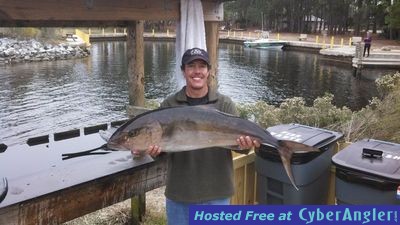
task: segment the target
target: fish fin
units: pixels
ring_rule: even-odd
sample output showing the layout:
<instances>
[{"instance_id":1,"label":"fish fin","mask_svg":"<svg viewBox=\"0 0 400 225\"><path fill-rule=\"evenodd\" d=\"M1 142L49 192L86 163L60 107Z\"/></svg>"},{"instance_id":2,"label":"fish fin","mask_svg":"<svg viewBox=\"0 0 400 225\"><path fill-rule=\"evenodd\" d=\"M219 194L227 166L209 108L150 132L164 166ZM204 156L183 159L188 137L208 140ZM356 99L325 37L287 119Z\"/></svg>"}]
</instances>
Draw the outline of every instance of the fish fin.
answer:
<instances>
[{"instance_id":1,"label":"fish fin","mask_svg":"<svg viewBox=\"0 0 400 225\"><path fill-rule=\"evenodd\" d=\"M294 152L317 152L320 150L319 149L300 143L292 141L284 140L279 140L279 145L278 149L282 163L288 176L290 181L296 190L299 190L297 186L296 185L293 175L291 167L291 162L292 156Z\"/></svg>"},{"instance_id":2,"label":"fish fin","mask_svg":"<svg viewBox=\"0 0 400 225\"><path fill-rule=\"evenodd\" d=\"M0 189L1 193L0 191L0 203L4 200L7 194L8 190L8 183L7 178L3 177L3 178L0 182L1 182L0 185L1 188Z\"/></svg>"},{"instance_id":3,"label":"fish fin","mask_svg":"<svg viewBox=\"0 0 400 225\"><path fill-rule=\"evenodd\" d=\"M100 136L104 141L108 142L108 141L116 130L118 129L116 128L110 128L112 129L104 130L99 130L99 132L98 132Z\"/></svg>"},{"instance_id":4,"label":"fish fin","mask_svg":"<svg viewBox=\"0 0 400 225\"><path fill-rule=\"evenodd\" d=\"M204 105L200 105L191 106L189 107L193 107L205 109L217 110L214 104L206 104Z\"/></svg>"},{"instance_id":5,"label":"fish fin","mask_svg":"<svg viewBox=\"0 0 400 225\"><path fill-rule=\"evenodd\" d=\"M192 121L185 121L185 123L180 123L182 124L176 123L170 123L169 126L165 126L163 127L160 125L158 125L160 128L162 132L163 133L161 133L164 138L170 138L179 137L185 134L188 130L193 131L193 130L197 130L197 123Z\"/></svg>"},{"instance_id":6,"label":"fish fin","mask_svg":"<svg viewBox=\"0 0 400 225\"><path fill-rule=\"evenodd\" d=\"M192 106L190 107L195 107L208 110L213 110L219 113L224 115L233 117L238 118L239 116L224 112L221 111L216 108L215 104L208 104L204 105L200 105Z\"/></svg>"},{"instance_id":7,"label":"fish fin","mask_svg":"<svg viewBox=\"0 0 400 225\"><path fill-rule=\"evenodd\" d=\"M279 140L279 145L283 145L287 146L294 152L320 152L320 149L307 145L306 145L302 143L297 142L288 140Z\"/></svg>"},{"instance_id":8,"label":"fish fin","mask_svg":"<svg viewBox=\"0 0 400 225\"><path fill-rule=\"evenodd\" d=\"M238 151L243 150L237 145L233 145L229 146L224 146L220 147L225 149Z\"/></svg>"},{"instance_id":9,"label":"fish fin","mask_svg":"<svg viewBox=\"0 0 400 225\"><path fill-rule=\"evenodd\" d=\"M289 149L286 147L279 147L278 149L282 163L290 181L294 188L298 191L300 189L296 186L293 175L291 168L291 160L293 152Z\"/></svg>"}]
</instances>

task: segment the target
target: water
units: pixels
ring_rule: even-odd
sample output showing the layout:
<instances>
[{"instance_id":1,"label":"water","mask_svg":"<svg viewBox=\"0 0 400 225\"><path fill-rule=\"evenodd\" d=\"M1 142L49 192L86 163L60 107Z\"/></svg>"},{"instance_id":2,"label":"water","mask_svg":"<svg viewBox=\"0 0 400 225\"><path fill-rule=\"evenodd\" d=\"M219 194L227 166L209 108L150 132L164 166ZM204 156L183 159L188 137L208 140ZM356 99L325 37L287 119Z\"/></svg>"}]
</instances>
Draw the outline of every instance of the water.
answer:
<instances>
[{"instance_id":1,"label":"water","mask_svg":"<svg viewBox=\"0 0 400 225\"><path fill-rule=\"evenodd\" d=\"M101 42L92 44L90 57L85 59L8 65L0 68L0 142L9 145L23 142L32 137L124 119L127 117L125 110L128 102L126 42ZM289 51L248 49L237 45L221 44L219 54L219 90L239 103L262 100L278 104L286 98L297 96L303 96L309 104L317 97L329 92L335 95L335 105L358 109L364 106L372 96L377 95L373 79L355 79L349 65L330 65L321 61L316 54ZM175 59L175 43L161 42L145 42L145 84L146 98L161 100L176 90L174 77ZM370 76L374 78L380 75L374 71Z\"/></svg>"},{"instance_id":2,"label":"water","mask_svg":"<svg viewBox=\"0 0 400 225\"><path fill-rule=\"evenodd\" d=\"M334 93L334 104L340 107L346 106L354 110L357 110L365 106L372 97L377 95L374 80L383 75L394 71L386 70L372 70L362 72L366 76L361 79L353 77L351 65L333 64L328 61L321 60L317 54L296 51L268 50L263 50L247 48L237 45L222 45L220 50L219 65L219 72L220 91L229 95L237 102L253 102L259 100L263 100L273 104L279 104L284 100L291 97L300 96L304 98L308 104L312 104L314 99L327 93Z\"/></svg>"}]
</instances>

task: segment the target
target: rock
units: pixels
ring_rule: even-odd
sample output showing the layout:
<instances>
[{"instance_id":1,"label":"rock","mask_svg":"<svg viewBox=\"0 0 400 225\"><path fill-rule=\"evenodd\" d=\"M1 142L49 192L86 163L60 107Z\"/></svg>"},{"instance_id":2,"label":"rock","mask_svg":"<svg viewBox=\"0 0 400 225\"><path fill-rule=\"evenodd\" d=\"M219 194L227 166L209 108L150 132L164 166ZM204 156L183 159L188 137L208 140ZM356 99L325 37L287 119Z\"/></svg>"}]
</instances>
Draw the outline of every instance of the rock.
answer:
<instances>
[{"instance_id":1,"label":"rock","mask_svg":"<svg viewBox=\"0 0 400 225\"><path fill-rule=\"evenodd\" d=\"M51 60L62 59L76 58L80 58L84 56L88 56L88 51L82 49L78 47L72 47L65 44L53 45L46 43L42 43L36 40L20 40L8 38L0 38L0 55L1 59L0 64L5 64L19 62L47 61Z\"/></svg>"},{"instance_id":2,"label":"rock","mask_svg":"<svg viewBox=\"0 0 400 225\"><path fill-rule=\"evenodd\" d=\"M391 51L391 48L388 46L384 46L380 49L383 51Z\"/></svg>"},{"instance_id":3,"label":"rock","mask_svg":"<svg viewBox=\"0 0 400 225\"><path fill-rule=\"evenodd\" d=\"M46 51L46 49L45 48L41 48L37 51L40 53L45 53Z\"/></svg>"},{"instance_id":4,"label":"rock","mask_svg":"<svg viewBox=\"0 0 400 225\"><path fill-rule=\"evenodd\" d=\"M4 55L7 57L15 55L15 49L13 48L8 48L10 49L6 49L4 52Z\"/></svg>"}]
</instances>

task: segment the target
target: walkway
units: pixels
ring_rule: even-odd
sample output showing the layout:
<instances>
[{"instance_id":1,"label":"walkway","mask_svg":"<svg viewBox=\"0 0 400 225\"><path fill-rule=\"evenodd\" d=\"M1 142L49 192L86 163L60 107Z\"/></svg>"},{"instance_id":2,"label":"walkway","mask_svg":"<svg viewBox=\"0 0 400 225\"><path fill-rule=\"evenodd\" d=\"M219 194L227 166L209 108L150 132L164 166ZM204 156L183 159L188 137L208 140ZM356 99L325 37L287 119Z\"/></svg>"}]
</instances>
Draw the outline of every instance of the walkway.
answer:
<instances>
[{"instance_id":1,"label":"walkway","mask_svg":"<svg viewBox=\"0 0 400 225\"><path fill-rule=\"evenodd\" d=\"M400 68L400 41L396 40L387 40L374 35L370 55L368 58L359 57L355 58L356 52L356 48L354 44L348 44L353 41L352 36L345 35L333 36L327 36L312 34L308 34L299 41L300 34L292 33L270 33L270 39L277 39L287 41L287 49L299 49L318 52L320 54L329 57L346 59L345 62L352 63L353 67L375 67L396 68ZM228 42L242 44L244 40L255 39L260 38L262 32L251 30L249 31L220 31L220 38L221 42ZM91 41L118 40L123 40L126 38L126 34L113 31L116 33L92 33L90 36ZM164 40L171 41L175 39L175 33L171 32L165 33L145 33L144 37L149 40Z\"/></svg>"},{"instance_id":2,"label":"walkway","mask_svg":"<svg viewBox=\"0 0 400 225\"><path fill-rule=\"evenodd\" d=\"M388 40L380 38L376 35L373 37L373 41L369 57L361 57L361 54L356 57L356 46L348 43L353 40L351 36L326 36L325 39L322 35L308 34L306 39L304 39L304 34L300 42L300 34L292 33L271 33L269 37L272 39L276 39L288 41L288 48L292 48L313 49L322 55L330 57L351 58L352 65L357 68L364 67L375 67L396 68L400 68L400 41L394 40ZM256 39L260 36L260 32L244 31L229 32L225 31L221 31L220 36L222 40L232 40L242 41L248 39ZM361 46L361 51L363 50Z\"/></svg>"}]
</instances>

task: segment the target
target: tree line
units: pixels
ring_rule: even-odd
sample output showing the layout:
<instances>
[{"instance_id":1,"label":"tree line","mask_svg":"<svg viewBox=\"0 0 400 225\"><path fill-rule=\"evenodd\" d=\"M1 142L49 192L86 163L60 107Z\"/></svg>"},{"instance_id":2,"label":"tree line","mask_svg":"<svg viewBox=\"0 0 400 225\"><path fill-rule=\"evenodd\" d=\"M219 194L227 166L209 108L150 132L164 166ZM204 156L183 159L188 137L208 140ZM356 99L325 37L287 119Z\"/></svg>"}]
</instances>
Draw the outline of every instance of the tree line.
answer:
<instances>
[{"instance_id":1,"label":"tree line","mask_svg":"<svg viewBox=\"0 0 400 225\"><path fill-rule=\"evenodd\" d=\"M389 38L399 38L400 34L400 0L236 0L236 1L224 3L225 23L228 28L240 28L259 27L264 30L268 30L276 32L317 33L324 31L330 34L344 34L351 33L355 35L360 35L370 29L374 34L378 31Z\"/></svg>"}]
</instances>

